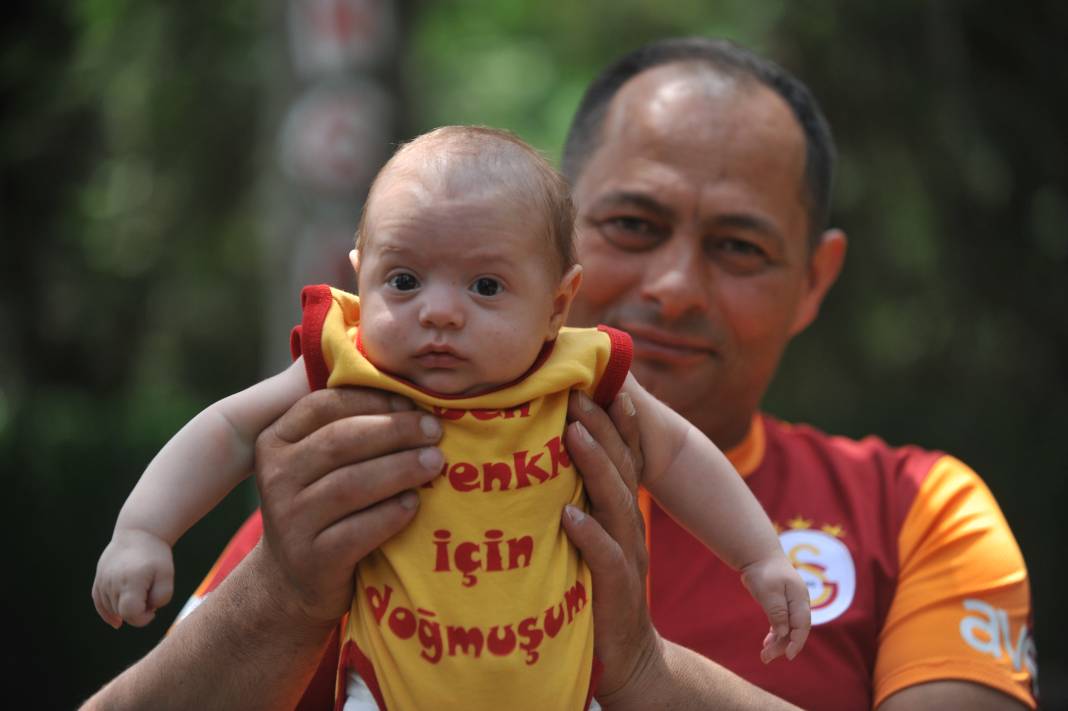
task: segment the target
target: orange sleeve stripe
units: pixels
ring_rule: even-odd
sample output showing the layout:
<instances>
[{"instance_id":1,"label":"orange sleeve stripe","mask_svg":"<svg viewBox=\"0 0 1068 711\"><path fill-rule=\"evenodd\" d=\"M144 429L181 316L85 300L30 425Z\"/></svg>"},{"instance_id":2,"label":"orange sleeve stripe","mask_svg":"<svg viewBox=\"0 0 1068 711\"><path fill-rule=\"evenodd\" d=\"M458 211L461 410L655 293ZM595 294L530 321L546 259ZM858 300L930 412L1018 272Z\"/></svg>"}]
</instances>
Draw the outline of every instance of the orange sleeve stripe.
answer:
<instances>
[{"instance_id":1,"label":"orange sleeve stripe","mask_svg":"<svg viewBox=\"0 0 1068 711\"><path fill-rule=\"evenodd\" d=\"M637 499L639 510L642 517L645 539L646 550L651 552L651 541L650 532L651 528L652 500L651 496L645 488L639 487ZM651 605L651 589L649 577L649 572L647 571L645 584L646 590L646 598L647 605Z\"/></svg>"},{"instance_id":2,"label":"orange sleeve stripe","mask_svg":"<svg viewBox=\"0 0 1068 711\"><path fill-rule=\"evenodd\" d=\"M262 517L258 509L249 516L233 537L194 593L194 597L202 598L217 587L257 544L262 534Z\"/></svg>"},{"instance_id":3,"label":"orange sleeve stripe","mask_svg":"<svg viewBox=\"0 0 1068 711\"><path fill-rule=\"evenodd\" d=\"M874 677L874 706L898 690L924 682L951 679L971 681L995 688L1034 708L1031 686L1030 590L1023 558L1008 526L989 490L977 475L959 460L946 456L936 462L922 484L899 534L899 583L881 635Z\"/></svg>"}]
</instances>

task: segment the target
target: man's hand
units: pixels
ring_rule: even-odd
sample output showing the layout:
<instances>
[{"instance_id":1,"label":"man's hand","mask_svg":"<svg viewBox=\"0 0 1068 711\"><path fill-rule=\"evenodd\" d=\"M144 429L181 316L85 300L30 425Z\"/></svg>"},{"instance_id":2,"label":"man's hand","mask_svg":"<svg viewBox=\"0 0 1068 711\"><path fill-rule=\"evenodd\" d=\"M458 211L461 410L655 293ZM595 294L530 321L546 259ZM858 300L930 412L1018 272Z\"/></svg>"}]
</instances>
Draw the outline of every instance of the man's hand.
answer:
<instances>
[{"instance_id":1,"label":"man's hand","mask_svg":"<svg viewBox=\"0 0 1068 711\"><path fill-rule=\"evenodd\" d=\"M345 388L316 391L303 398L258 437L256 445L256 479L261 498L267 559L277 564L277 594L284 609L311 623L333 624L349 609L354 587L354 570L358 561L406 526L413 517L419 501L414 490L439 473L445 459L434 445L442 435L439 421L402 398L374 390Z\"/></svg>"},{"instance_id":2,"label":"man's hand","mask_svg":"<svg viewBox=\"0 0 1068 711\"><path fill-rule=\"evenodd\" d=\"M568 506L561 519L566 532L581 552L593 575L593 608L596 654L605 667L596 694L602 708L625 709L674 708L679 710L717 708L738 711L766 711L797 708L752 685L696 653L662 639L652 625L646 602L645 585L648 563L643 522L635 495L643 465L634 403L625 392L619 395L606 413L582 394L572 393L569 412L572 421L566 433L567 452L581 472L591 504L591 516Z\"/></svg>"},{"instance_id":3,"label":"man's hand","mask_svg":"<svg viewBox=\"0 0 1068 711\"><path fill-rule=\"evenodd\" d=\"M640 678L645 668L660 652L659 639L651 623L646 603L645 584L648 562L642 518L637 506L636 493L643 462L634 404L626 393L621 393L606 413L582 393L572 393L568 416L575 421L568 426L566 437L567 452L581 472L591 506L591 517L572 507L567 507L562 520L565 531L581 552L593 575L593 608L596 654L605 667L597 695L603 704L614 695L627 692L627 688Z\"/></svg>"}]
</instances>

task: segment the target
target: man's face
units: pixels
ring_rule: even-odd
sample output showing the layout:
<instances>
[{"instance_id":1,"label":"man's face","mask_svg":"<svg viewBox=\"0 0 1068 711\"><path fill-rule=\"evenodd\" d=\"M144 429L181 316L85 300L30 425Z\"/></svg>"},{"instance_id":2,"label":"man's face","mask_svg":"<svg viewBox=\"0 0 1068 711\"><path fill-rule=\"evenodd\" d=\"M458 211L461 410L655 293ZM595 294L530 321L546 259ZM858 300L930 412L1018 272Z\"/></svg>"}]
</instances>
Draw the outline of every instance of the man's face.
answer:
<instances>
[{"instance_id":1,"label":"man's face","mask_svg":"<svg viewBox=\"0 0 1068 711\"><path fill-rule=\"evenodd\" d=\"M628 331L635 341L634 374L648 390L685 416L725 448L742 440L789 339L809 322L802 307L810 290L807 212L802 194L805 148L803 134L787 105L766 87L727 80L698 65L676 64L651 69L628 82L614 99L604 122L601 145L590 157L574 188L578 212L579 256L587 278L572 308L572 324L587 325L602 322Z\"/></svg>"}]
</instances>

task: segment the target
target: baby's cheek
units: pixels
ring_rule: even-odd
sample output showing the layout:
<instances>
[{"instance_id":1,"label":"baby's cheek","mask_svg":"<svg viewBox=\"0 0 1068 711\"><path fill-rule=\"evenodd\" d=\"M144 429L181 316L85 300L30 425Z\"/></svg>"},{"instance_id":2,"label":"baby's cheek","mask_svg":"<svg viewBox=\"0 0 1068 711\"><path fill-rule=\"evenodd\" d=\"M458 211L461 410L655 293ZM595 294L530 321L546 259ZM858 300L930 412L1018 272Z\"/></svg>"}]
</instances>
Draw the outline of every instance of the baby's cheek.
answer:
<instances>
[{"instance_id":1,"label":"baby's cheek","mask_svg":"<svg viewBox=\"0 0 1068 711\"><path fill-rule=\"evenodd\" d=\"M503 327L486 340L482 356L485 361L508 377L516 377L532 365L540 351L544 342L532 328Z\"/></svg>"},{"instance_id":2,"label":"baby's cheek","mask_svg":"<svg viewBox=\"0 0 1068 711\"><path fill-rule=\"evenodd\" d=\"M397 365L403 357L404 349L403 330L398 322L387 315L365 318L361 313L360 341L364 353L372 362L379 366L388 368L392 365Z\"/></svg>"}]
</instances>

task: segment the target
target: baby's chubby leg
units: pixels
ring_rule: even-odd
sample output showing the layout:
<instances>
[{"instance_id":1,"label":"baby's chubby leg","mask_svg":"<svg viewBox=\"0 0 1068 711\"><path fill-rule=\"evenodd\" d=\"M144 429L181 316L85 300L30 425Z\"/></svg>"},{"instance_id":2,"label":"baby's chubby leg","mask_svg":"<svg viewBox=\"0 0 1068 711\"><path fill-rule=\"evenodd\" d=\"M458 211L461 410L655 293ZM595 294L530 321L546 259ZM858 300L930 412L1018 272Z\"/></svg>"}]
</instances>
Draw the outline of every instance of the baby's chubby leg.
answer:
<instances>
[{"instance_id":1,"label":"baby's chubby leg","mask_svg":"<svg viewBox=\"0 0 1068 711\"><path fill-rule=\"evenodd\" d=\"M118 529L99 560L92 595L97 611L105 622L116 628L124 622L138 627L147 625L154 617L156 610L169 602L173 593L174 571L171 548L168 543L152 533L135 529Z\"/></svg>"}]
</instances>

